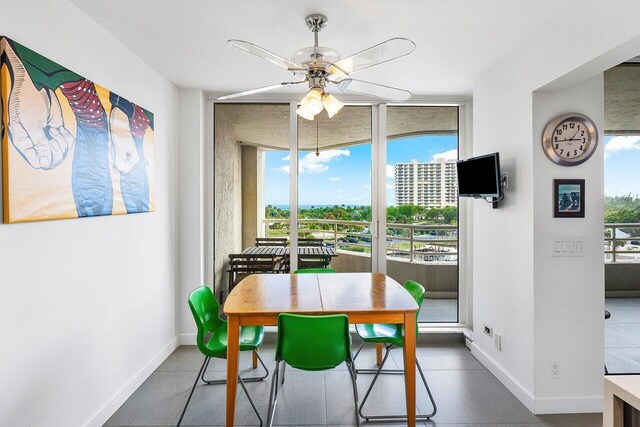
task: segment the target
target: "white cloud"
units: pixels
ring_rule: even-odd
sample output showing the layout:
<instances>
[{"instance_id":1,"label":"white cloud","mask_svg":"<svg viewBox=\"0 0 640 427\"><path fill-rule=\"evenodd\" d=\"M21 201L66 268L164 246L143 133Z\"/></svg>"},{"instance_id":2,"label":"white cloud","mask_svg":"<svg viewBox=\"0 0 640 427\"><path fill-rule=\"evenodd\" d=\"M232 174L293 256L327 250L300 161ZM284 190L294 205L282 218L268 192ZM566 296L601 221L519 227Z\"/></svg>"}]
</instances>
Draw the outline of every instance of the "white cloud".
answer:
<instances>
[{"instance_id":1,"label":"white cloud","mask_svg":"<svg viewBox=\"0 0 640 427\"><path fill-rule=\"evenodd\" d=\"M343 179L340 177L331 177L330 176L329 181L336 182L340 181Z\"/></svg>"},{"instance_id":2,"label":"white cloud","mask_svg":"<svg viewBox=\"0 0 640 427\"><path fill-rule=\"evenodd\" d=\"M387 183L386 185L386 189L389 190L393 190L394 188L394 184L391 184Z\"/></svg>"},{"instance_id":3,"label":"white cloud","mask_svg":"<svg viewBox=\"0 0 640 427\"><path fill-rule=\"evenodd\" d=\"M453 149L451 150L435 154L432 157L432 161L437 161L438 159L453 160L457 160L458 156L458 151L457 149Z\"/></svg>"},{"instance_id":4,"label":"white cloud","mask_svg":"<svg viewBox=\"0 0 640 427\"><path fill-rule=\"evenodd\" d=\"M298 160L298 166L299 174L317 174L325 172L329 169L328 163L343 156L348 158L350 155L350 151L343 149L336 149L334 150L326 150L317 155L313 152L307 154ZM285 173L290 173L290 165L284 165L276 169L279 171ZM283 161L290 161L290 156L288 155L282 158ZM330 178L332 180L340 180L340 178L336 179Z\"/></svg>"},{"instance_id":5,"label":"white cloud","mask_svg":"<svg viewBox=\"0 0 640 427\"><path fill-rule=\"evenodd\" d=\"M386 167L386 175L387 179L393 179L394 177L394 166L389 164L387 164Z\"/></svg>"},{"instance_id":6,"label":"white cloud","mask_svg":"<svg viewBox=\"0 0 640 427\"><path fill-rule=\"evenodd\" d=\"M619 151L634 150L640 150L640 136L616 136L609 140L609 141L605 146L605 159L610 155L614 153Z\"/></svg>"}]
</instances>

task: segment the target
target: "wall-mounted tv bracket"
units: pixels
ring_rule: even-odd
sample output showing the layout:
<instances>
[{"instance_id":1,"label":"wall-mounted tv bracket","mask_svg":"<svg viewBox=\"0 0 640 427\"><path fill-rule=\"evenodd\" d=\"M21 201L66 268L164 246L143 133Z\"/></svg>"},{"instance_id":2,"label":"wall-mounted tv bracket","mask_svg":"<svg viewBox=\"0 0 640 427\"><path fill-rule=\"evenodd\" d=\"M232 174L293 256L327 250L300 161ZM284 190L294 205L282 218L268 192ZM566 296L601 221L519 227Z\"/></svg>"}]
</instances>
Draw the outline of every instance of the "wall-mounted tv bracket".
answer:
<instances>
[{"instance_id":1,"label":"wall-mounted tv bracket","mask_svg":"<svg viewBox=\"0 0 640 427\"><path fill-rule=\"evenodd\" d=\"M498 209L498 203L504 199L504 192L508 187L508 173L504 172L505 173L501 173L500 180L500 197L498 198L493 197L489 198L490 197L484 197L476 196L475 198L484 200L489 203L492 203L494 209Z\"/></svg>"},{"instance_id":2,"label":"wall-mounted tv bracket","mask_svg":"<svg viewBox=\"0 0 640 427\"><path fill-rule=\"evenodd\" d=\"M498 202L503 200L504 198L504 193L505 191L508 187L508 173L504 172L500 174L500 197L498 198L491 198L492 206L493 204L493 209L497 209L498 207Z\"/></svg>"}]
</instances>

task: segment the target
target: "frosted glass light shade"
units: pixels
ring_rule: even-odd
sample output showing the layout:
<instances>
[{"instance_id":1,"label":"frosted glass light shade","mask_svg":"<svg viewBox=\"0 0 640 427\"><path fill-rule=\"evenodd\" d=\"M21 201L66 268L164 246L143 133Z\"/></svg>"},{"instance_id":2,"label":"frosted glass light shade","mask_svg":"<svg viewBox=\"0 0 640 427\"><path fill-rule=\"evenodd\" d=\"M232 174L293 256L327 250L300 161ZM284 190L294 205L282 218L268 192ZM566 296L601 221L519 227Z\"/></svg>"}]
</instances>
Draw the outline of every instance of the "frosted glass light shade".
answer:
<instances>
[{"instance_id":1,"label":"frosted glass light shade","mask_svg":"<svg viewBox=\"0 0 640 427\"><path fill-rule=\"evenodd\" d=\"M337 113L343 108L344 104L341 102L331 94L325 94L322 98L322 103L324 107L327 112L329 118L333 117Z\"/></svg>"},{"instance_id":2,"label":"frosted glass light shade","mask_svg":"<svg viewBox=\"0 0 640 427\"><path fill-rule=\"evenodd\" d=\"M314 114L310 112L302 106L300 106L296 111L297 114L301 117L308 120L314 120L315 114Z\"/></svg>"}]
</instances>

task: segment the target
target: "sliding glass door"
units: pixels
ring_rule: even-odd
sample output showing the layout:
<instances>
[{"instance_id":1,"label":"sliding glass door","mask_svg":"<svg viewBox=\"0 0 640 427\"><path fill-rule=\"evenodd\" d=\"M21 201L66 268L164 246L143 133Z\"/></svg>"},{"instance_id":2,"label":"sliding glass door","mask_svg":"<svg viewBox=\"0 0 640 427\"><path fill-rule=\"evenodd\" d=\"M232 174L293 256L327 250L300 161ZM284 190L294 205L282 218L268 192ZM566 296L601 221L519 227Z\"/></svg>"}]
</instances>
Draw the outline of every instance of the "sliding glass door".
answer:
<instances>
[{"instance_id":1,"label":"sliding glass door","mask_svg":"<svg viewBox=\"0 0 640 427\"><path fill-rule=\"evenodd\" d=\"M421 106L347 105L330 120L324 111L311 121L296 116L296 103L283 104L217 104L215 110L215 263L216 287L228 291L243 275L234 276L231 257L254 252L272 253L271 249L253 249L260 246L278 245L297 255L284 262L277 257L273 272L288 272L295 268L328 267L340 272L383 272L401 283L411 279L423 284L428 292L419 321L458 323L458 260L458 206L456 172L459 144L459 106ZM239 263L256 261L239 257Z\"/></svg>"}]
</instances>

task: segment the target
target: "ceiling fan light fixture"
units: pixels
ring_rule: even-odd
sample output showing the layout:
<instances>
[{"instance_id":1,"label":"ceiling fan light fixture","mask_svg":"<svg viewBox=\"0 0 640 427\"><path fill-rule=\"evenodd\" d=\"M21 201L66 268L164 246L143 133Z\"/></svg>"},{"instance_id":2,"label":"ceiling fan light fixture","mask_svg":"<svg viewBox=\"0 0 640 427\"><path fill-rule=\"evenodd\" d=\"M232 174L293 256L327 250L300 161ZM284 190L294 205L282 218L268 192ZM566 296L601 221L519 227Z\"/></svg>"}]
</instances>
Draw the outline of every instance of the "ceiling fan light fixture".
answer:
<instances>
[{"instance_id":1,"label":"ceiling fan light fixture","mask_svg":"<svg viewBox=\"0 0 640 427\"><path fill-rule=\"evenodd\" d=\"M300 106L296 111L297 115L307 120L309 120L313 121L315 116L316 115L312 113L307 110L304 106Z\"/></svg>"},{"instance_id":2,"label":"ceiling fan light fixture","mask_svg":"<svg viewBox=\"0 0 640 427\"><path fill-rule=\"evenodd\" d=\"M323 93L323 89L319 87L312 87L308 92L302 100L301 103L301 107L304 107L304 110L313 115L320 113L323 109L322 98Z\"/></svg>"},{"instance_id":3,"label":"ceiling fan light fixture","mask_svg":"<svg viewBox=\"0 0 640 427\"><path fill-rule=\"evenodd\" d=\"M332 95L327 93L322 97L322 103L324 107L327 112L329 118L331 118L341 110L345 105Z\"/></svg>"}]
</instances>

